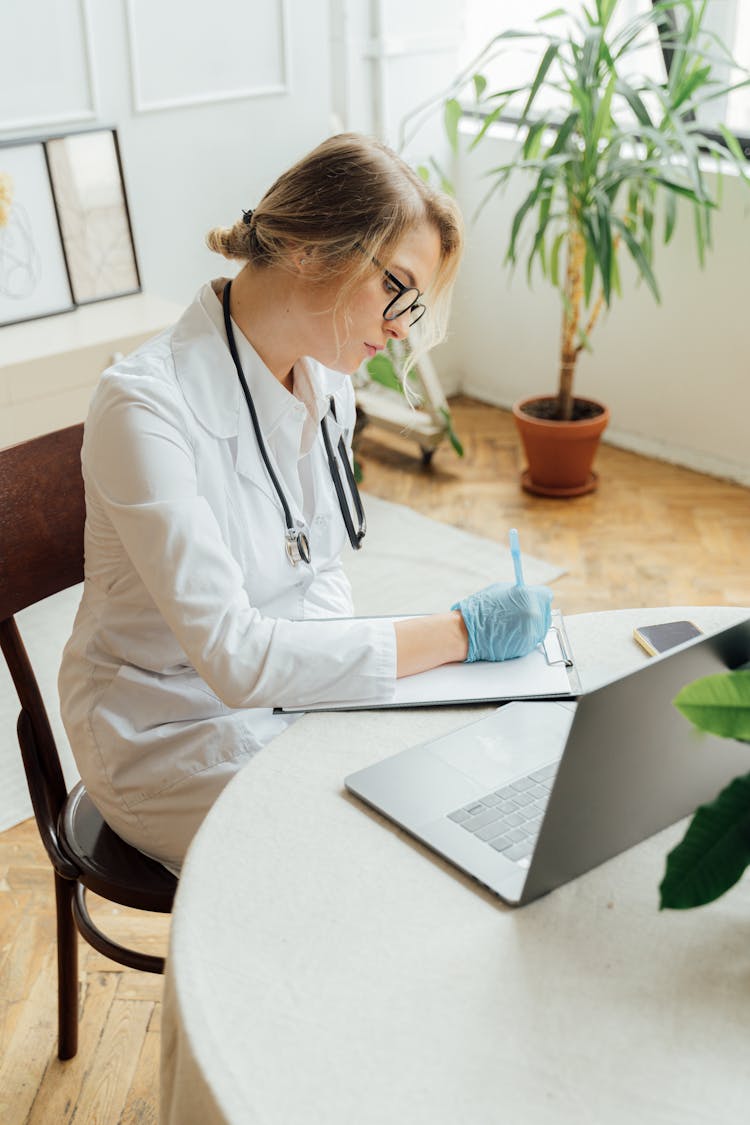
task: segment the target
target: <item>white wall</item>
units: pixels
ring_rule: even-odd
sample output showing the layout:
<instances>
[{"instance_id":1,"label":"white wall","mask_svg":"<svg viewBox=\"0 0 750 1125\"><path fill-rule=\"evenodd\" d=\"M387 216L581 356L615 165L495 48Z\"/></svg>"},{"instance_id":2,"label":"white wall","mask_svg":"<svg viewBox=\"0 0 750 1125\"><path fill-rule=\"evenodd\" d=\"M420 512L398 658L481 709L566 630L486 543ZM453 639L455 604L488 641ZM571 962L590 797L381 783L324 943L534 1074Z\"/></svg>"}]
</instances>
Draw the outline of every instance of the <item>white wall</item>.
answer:
<instances>
[{"instance_id":1,"label":"white wall","mask_svg":"<svg viewBox=\"0 0 750 1125\"><path fill-rule=\"evenodd\" d=\"M459 69L460 50L464 35L464 11L467 0L411 0L407 5L400 0L331 0L333 68L332 98L334 112L342 127L376 135L400 151L402 119L415 107L432 98L449 84ZM403 150L412 163L419 163L431 155L447 160L450 153L440 122L432 119L418 132L414 143Z\"/></svg>"},{"instance_id":2,"label":"white wall","mask_svg":"<svg viewBox=\"0 0 750 1125\"><path fill-rule=\"evenodd\" d=\"M35 0L8 0L3 22L4 51L14 53L14 73L28 73L34 80L34 112L24 127L8 127L19 119L0 81L0 139L104 125L118 128L136 246L144 290L187 304L203 281L224 271L225 263L202 246L205 233L211 226L231 224L245 207L252 207L276 175L331 132L329 0L213 0L209 6L197 0L159 0L158 7L145 0ZM55 55L53 36L64 31L69 53L88 59L92 74L90 97ZM139 69L143 100L152 100L157 89L163 101L172 87L176 97L197 98L199 103L139 112L134 105L133 66ZM211 100L212 88L222 93L265 86L278 70L287 84L284 92ZM82 106L81 113L66 108L66 121L58 121L61 94ZM253 58L254 33L258 39L261 18L265 30L261 57ZM200 45L200 69L186 56L196 42ZM130 36L127 13L134 12L137 34ZM153 35L163 43L159 57L150 46ZM29 33L30 12L37 31Z\"/></svg>"},{"instance_id":3,"label":"white wall","mask_svg":"<svg viewBox=\"0 0 750 1125\"><path fill-rule=\"evenodd\" d=\"M697 263L690 213L683 211L673 243L656 251L656 273L663 299L658 306L644 285L636 286L632 268L623 268L623 295L596 327L592 338L593 354L581 353L575 392L606 401L612 414L605 441L750 484L750 386L747 335L747 272L750 259L750 191L733 179L725 178L722 208L715 218L714 247L702 272ZM525 194L523 182L516 180L504 195L496 196L475 222L470 221L489 184L482 178L487 169L510 159L516 148L507 133L487 139L472 155L463 147L457 166L458 197L468 221L468 244L457 287L451 336L434 356L445 386L505 407L524 395L552 392L556 386L561 307L557 292L537 275L531 290L522 266L513 277L503 263L514 209Z\"/></svg>"},{"instance_id":4,"label":"white wall","mask_svg":"<svg viewBox=\"0 0 750 1125\"><path fill-rule=\"evenodd\" d=\"M144 289L185 304L203 281L226 267L202 246L206 229L235 220L242 207L252 206L277 174L338 127L374 133L396 145L400 119L407 109L446 85L457 69L464 0L414 0L406 9L395 0L213 0L209 6L193 0L55 0L5 0L4 36L0 43L0 140L105 125L118 128L137 251ZM214 78L214 86L264 86L269 66L266 35L257 56L252 53L261 24L281 23L286 12L286 42L270 46L288 55L288 91L212 101L200 74L192 74L195 45L199 62ZM171 84L175 97L197 97L198 103L142 112L135 103L161 97ZM440 129L428 127L419 137L415 160L446 146ZM153 35L164 40L162 76L148 45ZM237 72L244 51L246 70Z\"/></svg>"},{"instance_id":5,"label":"white wall","mask_svg":"<svg viewBox=\"0 0 750 1125\"><path fill-rule=\"evenodd\" d=\"M132 63L139 65L146 90L149 62L131 48L127 15L156 9L144 0L35 0L7 0L0 53L0 139L102 124L118 127L144 289L184 305L205 278L235 268L206 251L202 241L209 226L232 222L242 207L252 206L275 175L331 131L333 110L344 127L378 132L394 143L401 113L444 87L457 68L464 26L478 0L417 0L405 10L393 0L216 0L208 7L195 0L158 0L161 11L171 6L183 29L197 28L215 73L222 78L221 52L225 46L237 66L236 42L247 51L247 71L238 80L250 87L265 80L269 59L253 60L252 46L260 21L287 14L288 90L139 113L134 106ZM716 222L716 248L704 273L697 270L688 221L657 263L664 299L658 308L645 290L631 288L595 332L595 354L581 356L578 390L605 399L613 411L609 440L750 483L750 446L745 433L750 404L744 332L746 274L750 245L748 196L727 183L724 207ZM482 192L482 169L507 158L513 146L498 137L458 163L459 199L467 216L469 244L458 287L450 340L435 355L444 385L505 406L523 394L554 387L560 311L557 295L540 281L528 290L521 270L511 284L502 264L513 205L522 185L494 201L476 225L469 221ZM440 148L443 139L437 118L409 150L419 160ZM193 79L193 70L177 61L172 76L184 94ZM17 106L11 107L7 59L12 57ZM165 33L164 58L175 64L175 38ZM27 124L18 126L18 105L29 110ZM729 404L727 428L720 415Z\"/></svg>"}]
</instances>

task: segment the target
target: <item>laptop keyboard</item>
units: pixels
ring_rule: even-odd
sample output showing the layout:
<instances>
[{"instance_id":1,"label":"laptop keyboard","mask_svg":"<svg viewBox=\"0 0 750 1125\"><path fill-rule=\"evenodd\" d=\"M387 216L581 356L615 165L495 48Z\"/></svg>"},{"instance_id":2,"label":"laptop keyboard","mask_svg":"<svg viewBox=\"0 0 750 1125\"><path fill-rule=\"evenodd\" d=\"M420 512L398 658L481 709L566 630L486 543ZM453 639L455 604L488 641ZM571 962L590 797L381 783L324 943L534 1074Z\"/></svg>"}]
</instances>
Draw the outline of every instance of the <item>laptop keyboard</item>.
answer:
<instances>
[{"instance_id":1,"label":"laptop keyboard","mask_svg":"<svg viewBox=\"0 0 750 1125\"><path fill-rule=\"evenodd\" d=\"M448 818L511 860L523 863L532 853L539 831L559 763L556 761L531 773L448 814Z\"/></svg>"}]
</instances>

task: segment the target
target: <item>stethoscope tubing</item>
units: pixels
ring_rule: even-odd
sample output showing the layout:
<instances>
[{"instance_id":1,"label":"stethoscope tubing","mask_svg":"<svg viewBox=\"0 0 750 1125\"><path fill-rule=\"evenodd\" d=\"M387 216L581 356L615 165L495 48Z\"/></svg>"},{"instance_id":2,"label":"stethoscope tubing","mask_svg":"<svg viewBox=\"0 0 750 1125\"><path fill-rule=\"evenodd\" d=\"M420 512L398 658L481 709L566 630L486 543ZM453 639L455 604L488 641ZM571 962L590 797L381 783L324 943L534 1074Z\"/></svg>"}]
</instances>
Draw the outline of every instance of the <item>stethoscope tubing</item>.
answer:
<instances>
[{"instance_id":1,"label":"stethoscope tubing","mask_svg":"<svg viewBox=\"0 0 750 1125\"><path fill-rule=\"evenodd\" d=\"M327 421L324 416L321 420L321 427L329 468L336 492L342 516L351 545L356 550L360 549L366 533L366 519L359 492L351 467L343 438L339 437L338 450L344 469L360 527L355 530L346 498L327 426ZM336 418L334 403L330 398L330 410Z\"/></svg>"},{"instance_id":2,"label":"stethoscope tubing","mask_svg":"<svg viewBox=\"0 0 750 1125\"><path fill-rule=\"evenodd\" d=\"M288 531L293 532L295 528L290 509L272 465L262 437L259 421L239 357L231 322L230 307L230 299L231 281L227 281L223 295L223 307L225 326L229 348L246 401L255 433L260 453L283 508L285 521Z\"/></svg>"},{"instance_id":3,"label":"stethoscope tubing","mask_svg":"<svg viewBox=\"0 0 750 1125\"><path fill-rule=\"evenodd\" d=\"M231 281L226 282L222 299L225 327L228 345L248 408L260 453L269 476L283 509L286 528L286 539L287 555L294 566L301 559L307 563L311 561L309 543L306 535L296 528L289 506L265 445L253 400L242 367L237 348L231 321L230 306ZM338 451L343 464L359 525L359 530L354 528L327 426L326 416L321 418L321 427L329 468L343 519L351 545L356 550L360 549L366 532L366 518L343 438L339 438ZM333 397L329 398L329 409L336 419Z\"/></svg>"}]
</instances>

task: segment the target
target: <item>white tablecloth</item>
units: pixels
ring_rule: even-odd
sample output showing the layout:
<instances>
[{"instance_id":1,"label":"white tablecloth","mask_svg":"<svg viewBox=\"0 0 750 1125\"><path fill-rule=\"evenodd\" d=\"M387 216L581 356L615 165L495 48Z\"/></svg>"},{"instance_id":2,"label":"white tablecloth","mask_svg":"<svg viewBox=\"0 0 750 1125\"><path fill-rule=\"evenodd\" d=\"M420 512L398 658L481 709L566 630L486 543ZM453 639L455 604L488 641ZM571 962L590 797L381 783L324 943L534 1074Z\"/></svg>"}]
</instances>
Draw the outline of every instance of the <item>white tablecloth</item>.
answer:
<instances>
[{"instance_id":1,"label":"white tablecloth","mask_svg":"<svg viewBox=\"0 0 750 1125\"><path fill-rule=\"evenodd\" d=\"M715 904L694 912L658 912L658 890L666 854L685 827L676 825L527 907L514 911L344 792L341 779L356 768L488 713L490 707L320 714L304 717L236 777L210 812L189 853L175 903L163 1010L163 1121L168 1125L271 1123L275 1125L368 1125L385 1122L539 1125L746 1124L750 1103L750 881L746 879ZM647 660L632 640L633 625L689 616L706 631L748 617L748 610L677 608L580 615L566 621L584 688L590 688Z\"/></svg>"}]
</instances>

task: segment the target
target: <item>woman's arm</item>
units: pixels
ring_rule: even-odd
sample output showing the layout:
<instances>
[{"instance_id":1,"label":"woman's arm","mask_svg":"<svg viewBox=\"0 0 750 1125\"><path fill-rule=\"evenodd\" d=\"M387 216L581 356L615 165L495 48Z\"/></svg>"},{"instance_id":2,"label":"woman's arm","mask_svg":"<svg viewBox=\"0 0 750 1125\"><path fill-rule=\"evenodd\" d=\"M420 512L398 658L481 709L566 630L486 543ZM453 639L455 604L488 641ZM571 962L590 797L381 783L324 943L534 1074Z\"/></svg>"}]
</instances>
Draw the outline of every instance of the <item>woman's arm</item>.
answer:
<instances>
[{"instance_id":1,"label":"woman's arm","mask_svg":"<svg viewBox=\"0 0 750 1125\"><path fill-rule=\"evenodd\" d=\"M397 677L412 675L448 663L465 661L468 653L469 638L462 614L458 609L446 613L408 619L394 623L397 651Z\"/></svg>"}]
</instances>

